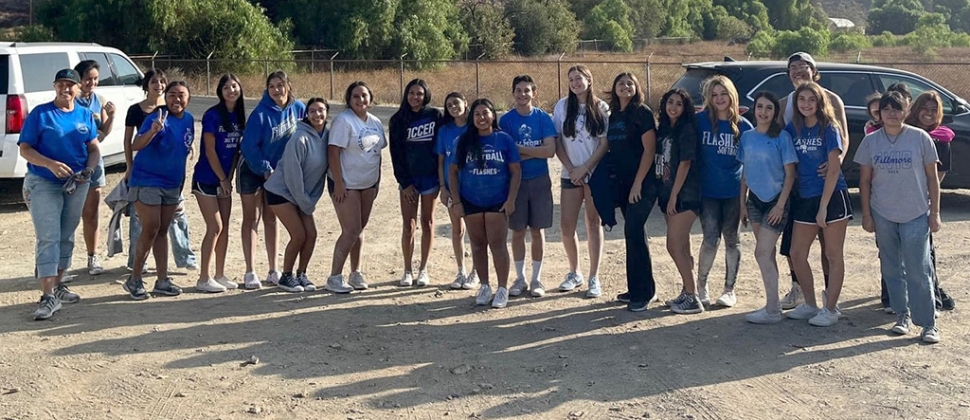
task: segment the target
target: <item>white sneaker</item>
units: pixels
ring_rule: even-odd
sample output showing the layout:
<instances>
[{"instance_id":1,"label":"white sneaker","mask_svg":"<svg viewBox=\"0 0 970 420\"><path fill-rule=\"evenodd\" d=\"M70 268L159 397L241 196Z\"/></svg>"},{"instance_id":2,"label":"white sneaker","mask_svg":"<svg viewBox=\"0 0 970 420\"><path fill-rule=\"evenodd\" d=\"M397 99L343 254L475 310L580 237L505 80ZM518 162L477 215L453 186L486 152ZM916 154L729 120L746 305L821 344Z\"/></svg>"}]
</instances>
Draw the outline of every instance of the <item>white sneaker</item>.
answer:
<instances>
[{"instance_id":1,"label":"white sneaker","mask_svg":"<svg viewBox=\"0 0 970 420\"><path fill-rule=\"evenodd\" d=\"M349 285L353 287L356 290L365 290L369 288L369 286L366 282L363 275L361 271L355 271L350 274Z\"/></svg>"},{"instance_id":2,"label":"white sneaker","mask_svg":"<svg viewBox=\"0 0 970 420\"><path fill-rule=\"evenodd\" d=\"M509 297L509 290L503 287L499 287L492 301L492 308L504 308L507 306Z\"/></svg>"},{"instance_id":3,"label":"white sneaker","mask_svg":"<svg viewBox=\"0 0 970 420\"><path fill-rule=\"evenodd\" d=\"M731 290L727 290L716 300L716 304L725 307L732 307L736 305L737 301L736 294Z\"/></svg>"},{"instance_id":4,"label":"white sneaker","mask_svg":"<svg viewBox=\"0 0 970 420\"><path fill-rule=\"evenodd\" d=\"M584 281L583 275L577 272L569 272L565 277L564 281L560 285L558 289L563 292L571 291L578 287L581 287Z\"/></svg>"},{"instance_id":5,"label":"white sneaker","mask_svg":"<svg viewBox=\"0 0 970 420\"><path fill-rule=\"evenodd\" d=\"M838 323L839 317L838 312L833 311L829 311L827 308L823 307L814 317L809 320L809 324L814 325L812 326L826 327L834 325Z\"/></svg>"},{"instance_id":6,"label":"white sneaker","mask_svg":"<svg viewBox=\"0 0 970 420\"><path fill-rule=\"evenodd\" d=\"M220 277L214 280L219 284L224 287L228 290L233 290L238 289L239 285L225 276Z\"/></svg>"},{"instance_id":7,"label":"white sneaker","mask_svg":"<svg viewBox=\"0 0 970 420\"><path fill-rule=\"evenodd\" d=\"M252 272L247 272L244 276L244 288L246 289L253 290L260 289L262 286L260 279L256 273Z\"/></svg>"},{"instance_id":8,"label":"white sneaker","mask_svg":"<svg viewBox=\"0 0 970 420\"><path fill-rule=\"evenodd\" d=\"M198 270L198 266L197 263L193 262L192 263L188 263L185 268L190 271L194 271Z\"/></svg>"},{"instance_id":9,"label":"white sneaker","mask_svg":"<svg viewBox=\"0 0 970 420\"><path fill-rule=\"evenodd\" d=\"M64 274L61 279L60 283L68 283L73 281L76 280L77 276L72 274Z\"/></svg>"},{"instance_id":10,"label":"white sneaker","mask_svg":"<svg viewBox=\"0 0 970 420\"><path fill-rule=\"evenodd\" d=\"M528 286L524 278L519 277L515 280L512 286L508 290L508 294L512 296L520 296L523 292L528 291Z\"/></svg>"},{"instance_id":11,"label":"white sneaker","mask_svg":"<svg viewBox=\"0 0 970 420\"><path fill-rule=\"evenodd\" d=\"M531 296L536 297L542 297L545 295L545 291L541 281L537 280L532 280L530 283L530 287L531 291L530 292Z\"/></svg>"},{"instance_id":12,"label":"white sneaker","mask_svg":"<svg viewBox=\"0 0 970 420\"><path fill-rule=\"evenodd\" d=\"M747 314L746 313L745 318L748 322L756 324L773 324L781 322L783 318L781 312L773 313L768 312L766 308L762 308L758 310Z\"/></svg>"},{"instance_id":13,"label":"white sneaker","mask_svg":"<svg viewBox=\"0 0 970 420\"><path fill-rule=\"evenodd\" d=\"M828 290L824 289L821 292L821 297L822 305L823 307L827 307L828 298L827 295L827 291ZM836 313L840 318L841 316L841 307L840 309L837 303L836 306Z\"/></svg>"},{"instance_id":14,"label":"white sneaker","mask_svg":"<svg viewBox=\"0 0 970 420\"><path fill-rule=\"evenodd\" d=\"M341 275L338 275L329 277L325 286L324 289L331 292L338 294L345 294L349 293L355 289L351 286L343 279L345 278Z\"/></svg>"},{"instance_id":15,"label":"white sneaker","mask_svg":"<svg viewBox=\"0 0 970 420\"><path fill-rule=\"evenodd\" d=\"M402 278L399 282L400 286L406 286L404 287L410 286L413 284L413 280L412 273L408 271L406 272L405 272Z\"/></svg>"},{"instance_id":16,"label":"white sneaker","mask_svg":"<svg viewBox=\"0 0 970 420\"><path fill-rule=\"evenodd\" d=\"M429 285L430 283L430 278L428 274L425 270L420 270L417 278L415 282L415 285L419 287L424 287Z\"/></svg>"},{"instance_id":17,"label":"white sneaker","mask_svg":"<svg viewBox=\"0 0 970 420\"><path fill-rule=\"evenodd\" d=\"M202 292L211 293L219 293L224 292L228 289L211 278L208 278L204 280L201 279L197 281L196 285L196 289Z\"/></svg>"},{"instance_id":18,"label":"white sneaker","mask_svg":"<svg viewBox=\"0 0 970 420\"><path fill-rule=\"evenodd\" d=\"M87 268L90 275L99 275L103 273L104 269L100 262L100 259L98 255L94 255L92 256L88 256Z\"/></svg>"},{"instance_id":19,"label":"white sneaker","mask_svg":"<svg viewBox=\"0 0 970 420\"><path fill-rule=\"evenodd\" d=\"M490 286L486 284L482 284L479 289L478 293L476 297L476 305L483 306L488 305L492 298L492 292Z\"/></svg>"},{"instance_id":20,"label":"white sneaker","mask_svg":"<svg viewBox=\"0 0 970 420\"><path fill-rule=\"evenodd\" d=\"M781 308L784 310L790 310L795 308L800 304L804 302L804 298L800 286L796 283L792 283L792 288L780 301Z\"/></svg>"},{"instance_id":21,"label":"white sneaker","mask_svg":"<svg viewBox=\"0 0 970 420\"><path fill-rule=\"evenodd\" d=\"M476 272L478 271L472 270L471 274L467 276L465 283L463 283L462 288L466 290L472 290L479 286L480 280Z\"/></svg>"},{"instance_id":22,"label":"white sneaker","mask_svg":"<svg viewBox=\"0 0 970 420\"><path fill-rule=\"evenodd\" d=\"M591 276L588 281L588 289L586 295L587 298L595 298L600 296L602 292L601 291L601 286L597 276Z\"/></svg>"},{"instance_id":23,"label":"white sneaker","mask_svg":"<svg viewBox=\"0 0 970 420\"><path fill-rule=\"evenodd\" d=\"M805 302L797 306L794 310L790 311L785 314L787 318L791 319L802 320L809 320L818 315L819 309L814 307L808 306Z\"/></svg>"},{"instance_id":24,"label":"white sneaker","mask_svg":"<svg viewBox=\"0 0 970 420\"><path fill-rule=\"evenodd\" d=\"M923 328L921 336L922 341L926 343L932 344L939 343L941 339L939 329L936 327L932 327L928 328Z\"/></svg>"},{"instance_id":25,"label":"white sneaker","mask_svg":"<svg viewBox=\"0 0 970 420\"><path fill-rule=\"evenodd\" d=\"M706 307L711 306L711 301L708 289L705 287L697 287L697 295L698 299L702 305Z\"/></svg>"},{"instance_id":26,"label":"white sneaker","mask_svg":"<svg viewBox=\"0 0 970 420\"><path fill-rule=\"evenodd\" d=\"M454 281L450 284L450 288L453 289L462 289L463 284L466 282L466 276L464 272L463 271L459 271L456 275Z\"/></svg>"},{"instance_id":27,"label":"white sneaker","mask_svg":"<svg viewBox=\"0 0 970 420\"><path fill-rule=\"evenodd\" d=\"M278 285L280 280L282 276L281 272L277 270L273 270L268 273L268 275L266 279L267 282L273 285Z\"/></svg>"}]
</instances>

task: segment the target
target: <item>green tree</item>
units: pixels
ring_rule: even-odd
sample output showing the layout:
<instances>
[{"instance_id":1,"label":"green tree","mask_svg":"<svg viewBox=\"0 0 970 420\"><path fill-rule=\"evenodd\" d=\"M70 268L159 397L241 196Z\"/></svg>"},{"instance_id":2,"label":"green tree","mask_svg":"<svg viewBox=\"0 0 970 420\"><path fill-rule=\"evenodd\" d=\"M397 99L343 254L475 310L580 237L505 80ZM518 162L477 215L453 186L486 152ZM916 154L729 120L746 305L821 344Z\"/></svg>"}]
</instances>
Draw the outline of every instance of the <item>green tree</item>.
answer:
<instances>
[{"instance_id":1,"label":"green tree","mask_svg":"<svg viewBox=\"0 0 970 420\"><path fill-rule=\"evenodd\" d=\"M884 31L889 31L895 34L905 34L915 30L916 23L920 16L926 13L923 4L918 0L874 0L867 19L867 33L872 34L878 34Z\"/></svg>"},{"instance_id":2,"label":"green tree","mask_svg":"<svg viewBox=\"0 0 970 420\"><path fill-rule=\"evenodd\" d=\"M460 10L461 22L470 39L470 43L479 46L480 52L485 54L485 58L496 59L508 55L511 51L515 34L508 20L504 15L504 10L499 6L487 0L477 0L464 3Z\"/></svg>"},{"instance_id":3,"label":"green tree","mask_svg":"<svg viewBox=\"0 0 970 420\"><path fill-rule=\"evenodd\" d=\"M955 31L970 32L970 0L933 0L929 9L936 13L940 13L944 15L951 30Z\"/></svg>"},{"instance_id":4,"label":"green tree","mask_svg":"<svg viewBox=\"0 0 970 420\"><path fill-rule=\"evenodd\" d=\"M946 22L946 18L943 14L935 13L927 13L920 17L916 25L916 29L912 32L906 35L906 43L918 54L933 56L937 48L946 48L952 45L951 39L952 33Z\"/></svg>"},{"instance_id":5,"label":"green tree","mask_svg":"<svg viewBox=\"0 0 970 420\"><path fill-rule=\"evenodd\" d=\"M744 21L733 16L728 16L718 20L715 32L715 38L723 40L746 39L751 36L752 28Z\"/></svg>"},{"instance_id":6,"label":"green tree","mask_svg":"<svg viewBox=\"0 0 970 420\"><path fill-rule=\"evenodd\" d=\"M757 32L748 43L746 47L746 52L753 55L760 57L770 56L775 47L776 41L771 31L763 30Z\"/></svg>"},{"instance_id":7,"label":"green tree","mask_svg":"<svg viewBox=\"0 0 970 420\"><path fill-rule=\"evenodd\" d=\"M605 0L591 10L586 20L586 36L596 39L603 39L615 50L632 53L634 29L630 19L631 8L622 0Z\"/></svg>"},{"instance_id":8,"label":"green tree","mask_svg":"<svg viewBox=\"0 0 970 420\"><path fill-rule=\"evenodd\" d=\"M808 27L804 27L796 31L778 31L776 34L774 47L772 50L772 55L777 58L786 57L791 54L798 51L803 51L816 56L825 56L828 52L830 36L829 32L826 30L819 31Z\"/></svg>"},{"instance_id":9,"label":"green tree","mask_svg":"<svg viewBox=\"0 0 970 420\"><path fill-rule=\"evenodd\" d=\"M663 0L625 0L630 7L630 21L634 28L636 38L653 38L659 35L666 24L668 18L667 11L663 6Z\"/></svg>"},{"instance_id":10,"label":"green tree","mask_svg":"<svg viewBox=\"0 0 970 420\"><path fill-rule=\"evenodd\" d=\"M802 27L808 26L816 29L823 29L827 28L827 17L824 12L820 7L813 5L811 0L762 0L767 9L769 22L776 30L796 30Z\"/></svg>"},{"instance_id":11,"label":"green tree","mask_svg":"<svg viewBox=\"0 0 970 420\"><path fill-rule=\"evenodd\" d=\"M515 33L515 49L519 52L526 55L538 55L550 53L569 52L575 51L577 45L580 28L575 15L569 9L563 0L510 0L505 3L507 17Z\"/></svg>"},{"instance_id":12,"label":"green tree","mask_svg":"<svg viewBox=\"0 0 970 420\"><path fill-rule=\"evenodd\" d=\"M871 41L864 35L860 33L840 32L831 34L829 46L830 50L842 52L860 50L870 48L873 46Z\"/></svg>"},{"instance_id":13,"label":"green tree","mask_svg":"<svg viewBox=\"0 0 970 420\"><path fill-rule=\"evenodd\" d=\"M729 15L742 20L755 29L759 30L771 28L768 15L768 10L764 4L759 0L713 0L713 6L720 6L724 8Z\"/></svg>"}]
</instances>

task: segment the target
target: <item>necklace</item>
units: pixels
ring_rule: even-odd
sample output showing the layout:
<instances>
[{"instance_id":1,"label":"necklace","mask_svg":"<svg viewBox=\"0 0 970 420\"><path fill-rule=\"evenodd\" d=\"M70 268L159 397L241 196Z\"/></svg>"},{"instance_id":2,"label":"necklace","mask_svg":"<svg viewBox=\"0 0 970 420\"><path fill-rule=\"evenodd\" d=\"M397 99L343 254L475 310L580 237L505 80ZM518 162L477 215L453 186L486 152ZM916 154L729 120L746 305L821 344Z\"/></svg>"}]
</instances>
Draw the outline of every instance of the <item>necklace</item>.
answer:
<instances>
[{"instance_id":1,"label":"necklace","mask_svg":"<svg viewBox=\"0 0 970 420\"><path fill-rule=\"evenodd\" d=\"M892 147L895 147L898 139L905 129L905 127L902 127L900 131L897 135L890 137L886 131L884 126L882 130L882 131L885 137Z\"/></svg>"}]
</instances>

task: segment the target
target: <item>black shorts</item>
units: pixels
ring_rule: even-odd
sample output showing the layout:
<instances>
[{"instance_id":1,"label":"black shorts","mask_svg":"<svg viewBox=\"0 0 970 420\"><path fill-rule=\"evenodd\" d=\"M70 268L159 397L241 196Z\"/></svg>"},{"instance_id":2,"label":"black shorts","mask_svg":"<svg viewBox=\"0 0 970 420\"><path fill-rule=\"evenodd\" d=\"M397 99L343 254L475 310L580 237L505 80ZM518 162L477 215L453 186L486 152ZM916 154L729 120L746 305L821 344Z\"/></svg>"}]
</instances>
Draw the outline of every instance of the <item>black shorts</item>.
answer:
<instances>
[{"instance_id":1,"label":"black shorts","mask_svg":"<svg viewBox=\"0 0 970 420\"><path fill-rule=\"evenodd\" d=\"M262 188L267 179L262 175L258 174L251 170L248 164L245 160L241 160L238 166L237 175L237 188L240 194L255 194Z\"/></svg>"},{"instance_id":2,"label":"black shorts","mask_svg":"<svg viewBox=\"0 0 970 420\"><path fill-rule=\"evenodd\" d=\"M947 172L951 170L951 142L942 143L944 142L934 142L937 150L938 156L940 163L938 167L938 171L943 172Z\"/></svg>"},{"instance_id":3,"label":"black shorts","mask_svg":"<svg viewBox=\"0 0 970 420\"><path fill-rule=\"evenodd\" d=\"M561 178L561 189L576 189L583 188L583 185L579 185L573 184L571 180L567 178Z\"/></svg>"},{"instance_id":4,"label":"black shorts","mask_svg":"<svg viewBox=\"0 0 970 420\"><path fill-rule=\"evenodd\" d=\"M219 192L221 187L219 184L209 184L198 182L192 182L191 189L194 194L210 197L218 197L220 196Z\"/></svg>"},{"instance_id":5,"label":"black shorts","mask_svg":"<svg viewBox=\"0 0 970 420\"><path fill-rule=\"evenodd\" d=\"M684 201L678 200L675 206L676 213L682 213L686 211L693 211L695 215L699 215L702 207L701 201ZM662 213L666 214L667 208L670 198L670 197L662 193L658 197L658 207Z\"/></svg>"},{"instance_id":6,"label":"black shorts","mask_svg":"<svg viewBox=\"0 0 970 420\"><path fill-rule=\"evenodd\" d=\"M292 202L281 196L264 189L264 194L268 205L278 205Z\"/></svg>"},{"instance_id":7,"label":"black shorts","mask_svg":"<svg viewBox=\"0 0 970 420\"><path fill-rule=\"evenodd\" d=\"M817 225L816 216L819 210L821 196L810 198L802 198L792 197L791 216L795 223ZM832 223L852 219L853 215L851 202L849 194L847 190L834 191L827 208L826 219L826 223Z\"/></svg>"},{"instance_id":8,"label":"black shorts","mask_svg":"<svg viewBox=\"0 0 970 420\"><path fill-rule=\"evenodd\" d=\"M461 197L461 202L464 212L466 216L474 214L483 213L499 213L504 204L505 203L501 203L489 206L478 206L465 199L464 197Z\"/></svg>"}]
</instances>

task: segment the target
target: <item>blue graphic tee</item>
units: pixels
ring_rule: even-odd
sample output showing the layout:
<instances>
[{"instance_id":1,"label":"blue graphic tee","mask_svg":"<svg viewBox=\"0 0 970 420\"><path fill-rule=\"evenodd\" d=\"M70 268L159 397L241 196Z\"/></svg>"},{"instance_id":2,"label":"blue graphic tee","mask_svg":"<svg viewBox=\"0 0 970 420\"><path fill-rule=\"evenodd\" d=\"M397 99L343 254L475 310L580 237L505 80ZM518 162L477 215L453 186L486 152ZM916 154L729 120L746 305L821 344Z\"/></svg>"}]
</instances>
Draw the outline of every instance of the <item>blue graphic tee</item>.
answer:
<instances>
[{"instance_id":1,"label":"blue graphic tee","mask_svg":"<svg viewBox=\"0 0 970 420\"><path fill-rule=\"evenodd\" d=\"M525 147L540 147L545 137L556 137L557 133L550 114L534 106L532 111L529 115L523 116L514 108L503 115L499 122L500 129L511 136L517 145ZM523 180L534 179L548 174L548 160L534 158L522 160L521 164Z\"/></svg>"},{"instance_id":2,"label":"blue graphic tee","mask_svg":"<svg viewBox=\"0 0 970 420\"><path fill-rule=\"evenodd\" d=\"M137 152L133 162L132 172L129 185L133 187L153 187L166 189L181 188L184 181L186 170L186 161L193 144L195 135L194 118L188 111L184 111L180 118L170 114L166 117L163 129L157 133L145 148ZM151 130L152 125L159 117L158 112L153 112L147 116L138 132L139 136Z\"/></svg>"},{"instance_id":3,"label":"blue graphic tee","mask_svg":"<svg viewBox=\"0 0 970 420\"><path fill-rule=\"evenodd\" d=\"M28 144L45 157L61 162L68 166L76 173L86 168L88 156L87 147L89 142L96 139L98 134L94 117L91 111L83 107L75 106L73 110L66 112L59 109L52 101L35 107L28 115L22 128L18 143ZM64 181L59 179L48 169L28 163L28 172L52 181Z\"/></svg>"},{"instance_id":4,"label":"blue graphic tee","mask_svg":"<svg viewBox=\"0 0 970 420\"><path fill-rule=\"evenodd\" d=\"M741 146L736 157L742 164L747 186L761 201L767 203L777 198L783 189L785 177L785 165L798 162L798 157L793 147L790 135L785 131L781 131L777 137L769 137L767 133L761 133L756 130L749 130L741 136Z\"/></svg>"},{"instance_id":5,"label":"blue graphic tee","mask_svg":"<svg viewBox=\"0 0 970 420\"><path fill-rule=\"evenodd\" d=\"M486 137L481 138L483 148L482 153L483 163L473 159L470 152L466 161L461 167L459 173L459 181L461 188L461 197L477 206L484 207L493 206L504 203L508 197L511 177L509 169L509 164L520 162L520 156L514 140L506 133L498 131Z\"/></svg>"},{"instance_id":6,"label":"blue graphic tee","mask_svg":"<svg viewBox=\"0 0 970 420\"><path fill-rule=\"evenodd\" d=\"M736 157L739 144L736 140L729 121L717 120L716 130L710 119L710 114L707 109L696 115L697 132L700 137L701 190L702 197L707 198L721 199L737 197L740 193L740 180L743 167ZM749 121L742 117L737 127L740 135L753 128Z\"/></svg>"},{"instance_id":7,"label":"blue graphic tee","mask_svg":"<svg viewBox=\"0 0 970 420\"><path fill-rule=\"evenodd\" d=\"M445 188L450 191L449 169L453 159L452 157L456 149L458 138L466 131L467 124L459 127L453 121L441 127L438 132L435 147L436 154L445 157L444 164L444 178Z\"/></svg>"},{"instance_id":8,"label":"blue graphic tee","mask_svg":"<svg viewBox=\"0 0 970 420\"><path fill-rule=\"evenodd\" d=\"M812 127L802 127L800 135L791 122L784 129L791 135L793 144L799 160L796 166L798 175L798 193L800 198L809 198L820 197L824 191L825 178L818 176L818 168L822 163L828 161L829 151L838 150L842 153L842 145L841 136L832 125L827 126L824 133L820 132L821 127L818 123ZM841 170L835 191L847 190L847 185Z\"/></svg>"},{"instance_id":9,"label":"blue graphic tee","mask_svg":"<svg viewBox=\"0 0 970 420\"><path fill-rule=\"evenodd\" d=\"M202 121L202 132L212 134L215 139L215 149L222 171L228 175L239 149L242 135L235 113L228 113L229 121L232 128L228 133L225 129L222 117L217 107L212 107L205 112ZM205 145L203 140L200 144L200 156L193 174L193 182L198 182L204 184L218 184L219 180L209 162Z\"/></svg>"}]
</instances>

